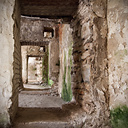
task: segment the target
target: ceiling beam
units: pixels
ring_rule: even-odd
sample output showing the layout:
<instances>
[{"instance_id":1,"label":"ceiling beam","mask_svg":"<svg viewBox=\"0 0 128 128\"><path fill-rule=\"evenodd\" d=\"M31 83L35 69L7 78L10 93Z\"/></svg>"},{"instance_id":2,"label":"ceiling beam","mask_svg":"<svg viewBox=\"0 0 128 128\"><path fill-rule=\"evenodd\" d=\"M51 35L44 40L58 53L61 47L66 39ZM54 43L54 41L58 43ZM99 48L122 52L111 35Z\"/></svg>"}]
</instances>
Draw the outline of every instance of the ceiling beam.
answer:
<instances>
[{"instance_id":1,"label":"ceiling beam","mask_svg":"<svg viewBox=\"0 0 128 128\"><path fill-rule=\"evenodd\" d=\"M47 18L51 17L56 18L71 17L70 18L74 15L77 10L78 6L78 1L80 0L20 0L21 10L21 15L32 16L39 16L43 18Z\"/></svg>"},{"instance_id":2,"label":"ceiling beam","mask_svg":"<svg viewBox=\"0 0 128 128\"><path fill-rule=\"evenodd\" d=\"M22 47L23 46L29 46L27 45L36 46L44 46L49 44L49 41L37 42L30 42L24 41L20 41Z\"/></svg>"}]
</instances>

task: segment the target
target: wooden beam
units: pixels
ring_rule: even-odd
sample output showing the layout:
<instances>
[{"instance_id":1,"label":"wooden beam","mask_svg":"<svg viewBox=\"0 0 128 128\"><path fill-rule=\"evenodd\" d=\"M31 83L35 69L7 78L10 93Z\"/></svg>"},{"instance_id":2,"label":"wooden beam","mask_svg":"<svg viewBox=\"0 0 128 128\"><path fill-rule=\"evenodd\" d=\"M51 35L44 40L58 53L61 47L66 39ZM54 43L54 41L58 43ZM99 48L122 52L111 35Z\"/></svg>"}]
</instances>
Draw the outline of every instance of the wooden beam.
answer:
<instances>
[{"instance_id":1,"label":"wooden beam","mask_svg":"<svg viewBox=\"0 0 128 128\"><path fill-rule=\"evenodd\" d=\"M26 46L28 45L35 46L44 46L49 44L49 41L36 42L32 42L20 41L22 47L23 46L27 45Z\"/></svg>"},{"instance_id":2,"label":"wooden beam","mask_svg":"<svg viewBox=\"0 0 128 128\"><path fill-rule=\"evenodd\" d=\"M72 6L76 5L74 6L78 6L79 0L20 0L20 4L23 5L30 5L30 6L34 5L39 6L37 5L42 6L50 6L48 5L53 6L61 6L61 5L65 6L69 5Z\"/></svg>"},{"instance_id":3,"label":"wooden beam","mask_svg":"<svg viewBox=\"0 0 128 128\"><path fill-rule=\"evenodd\" d=\"M21 15L28 15L43 16L48 17L52 16L56 17L69 16L73 16L76 11L78 6L78 1L80 0L20 0L21 10Z\"/></svg>"}]
</instances>

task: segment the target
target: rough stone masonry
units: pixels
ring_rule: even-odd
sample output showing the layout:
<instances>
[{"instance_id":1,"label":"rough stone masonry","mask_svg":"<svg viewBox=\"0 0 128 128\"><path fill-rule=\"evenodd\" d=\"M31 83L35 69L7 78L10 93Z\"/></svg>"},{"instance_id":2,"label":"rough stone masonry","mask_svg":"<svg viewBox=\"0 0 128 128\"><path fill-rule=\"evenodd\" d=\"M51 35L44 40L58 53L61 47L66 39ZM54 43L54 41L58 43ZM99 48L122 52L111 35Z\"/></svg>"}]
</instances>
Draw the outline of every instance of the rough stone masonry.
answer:
<instances>
[{"instance_id":1,"label":"rough stone masonry","mask_svg":"<svg viewBox=\"0 0 128 128\"><path fill-rule=\"evenodd\" d=\"M74 63L73 75L74 85L73 84L75 98L80 105L81 103L81 105L86 112L87 113L85 122L85 127L103 127L105 128L105 126L108 120L109 114L108 105L109 101L108 84L108 76L107 49L107 21L106 17L107 5L106 0L98 1L83 1L81 0L79 6L78 11L74 17L74 19L72 22L73 33L74 41L73 51Z\"/></svg>"},{"instance_id":2,"label":"rough stone masonry","mask_svg":"<svg viewBox=\"0 0 128 128\"><path fill-rule=\"evenodd\" d=\"M109 128L109 119L110 114L109 110L114 108L120 105L128 105L128 77L127 79L128 71L127 69L128 65L128 35L128 0L79 0L78 9L75 13L71 22L72 31L73 39L73 56L72 79L72 88L74 97L77 103L85 110L86 114L84 115L85 119L84 128ZM14 118L17 111L18 104L18 93L19 87L22 87L21 70L21 54L20 52L21 48L19 39L20 15L20 10L19 6L18 1L1 0L0 3L0 14L1 18L0 23L0 55L1 53L0 62L1 69L0 72L0 125L5 128L10 125Z\"/></svg>"}]
</instances>

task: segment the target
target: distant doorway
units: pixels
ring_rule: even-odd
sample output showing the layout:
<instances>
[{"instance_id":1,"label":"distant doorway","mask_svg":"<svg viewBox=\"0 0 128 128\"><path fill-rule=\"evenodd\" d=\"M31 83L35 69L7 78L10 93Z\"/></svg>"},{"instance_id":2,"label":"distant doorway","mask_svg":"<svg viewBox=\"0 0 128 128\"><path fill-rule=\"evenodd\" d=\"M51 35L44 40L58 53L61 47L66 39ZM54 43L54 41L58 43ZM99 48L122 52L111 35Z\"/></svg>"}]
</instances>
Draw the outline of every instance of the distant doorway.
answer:
<instances>
[{"instance_id":1,"label":"distant doorway","mask_svg":"<svg viewBox=\"0 0 128 128\"><path fill-rule=\"evenodd\" d=\"M42 60L43 60L42 57L28 57L28 83L38 84L42 82L42 67L43 69Z\"/></svg>"}]
</instances>

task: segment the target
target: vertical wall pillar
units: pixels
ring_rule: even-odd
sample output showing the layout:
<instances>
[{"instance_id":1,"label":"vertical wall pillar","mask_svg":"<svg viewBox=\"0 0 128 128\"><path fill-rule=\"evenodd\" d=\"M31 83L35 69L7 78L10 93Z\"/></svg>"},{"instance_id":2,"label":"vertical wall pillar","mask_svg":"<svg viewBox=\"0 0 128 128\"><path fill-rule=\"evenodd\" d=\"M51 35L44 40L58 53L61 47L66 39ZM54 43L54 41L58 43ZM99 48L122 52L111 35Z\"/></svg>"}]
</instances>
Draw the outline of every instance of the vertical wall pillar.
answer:
<instances>
[{"instance_id":1,"label":"vertical wall pillar","mask_svg":"<svg viewBox=\"0 0 128 128\"><path fill-rule=\"evenodd\" d=\"M17 108L17 100L18 96L13 94L18 94L18 91L16 91L21 82L20 73L21 68L19 65L21 64L20 55L19 33L19 29L20 11L18 5L18 1L12 0L1 0L0 3L0 18L1 16L0 25L0 55L1 53L0 62L0 67L1 65L0 74L0 127L5 128L9 125L11 124L11 119L13 119L15 115ZM16 64L16 58L19 58L18 62ZM15 53L15 49L18 49L17 53L16 51ZM15 69L18 69L19 71L18 73ZM17 68L16 66L17 64Z\"/></svg>"},{"instance_id":2,"label":"vertical wall pillar","mask_svg":"<svg viewBox=\"0 0 128 128\"><path fill-rule=\"evenodd\" d=\"M28 47L27 46L23 46L21 47L22 59L22 77L23 83L27 83L28 81L28 60L27 51Z\"/></svg>"},{"instance_id":3,"label":"vertical wall pillar","mask_svg":"<svg viewBox=\"0 0 128 128\"><path fill-rule=\"evenodd\" d=\"M59 31L59 50L60 64L59 79L59 83L58 90L61 97L66 101L70 101L72 100L72 96L71 81L71 77L72 61L72 49L73 41L72 34L72 30L70 26L70 24L62 24L61 26L60 24Z\"/></svg>"},{"instance_id":4,"label":"vertical wall pillar","mask_svg":"<svg viewBox=\"0 0 128 128\"><path fill-rule=\"evenodd\" d=\"M75 17L72 23L73 31L74 44L73 45L73 56L74 60L73 67L73 88L74 88L73 92L76 100L82 107L86 112L86 122L84 127L100 127L104 128L109 126L106 126L109 116L109 112L108 107L109 103L108 82L108 73L107 52L107 15L106 17L107 11L107 1L105 0L99 0L91 1L83 0L79 0L79 5L77 13L74 17Z\"/></svg>"},{"instance_id":5,"label":"vertical wall pillar","mask_svg":"<svg viewBox=\"0 0 128 128\"><path fill-rule=\"evenodd\" d=\"M108 56L109 64L108 62L109 68L109 84L110 100L109 105L110 103L110 109L112 109L121 105L127 105L128 107L128 1L126 0L114 0L110 1L108 0L108 9L107 13L108 29Z\"/></svg>"}]
</instances>

